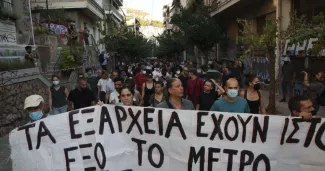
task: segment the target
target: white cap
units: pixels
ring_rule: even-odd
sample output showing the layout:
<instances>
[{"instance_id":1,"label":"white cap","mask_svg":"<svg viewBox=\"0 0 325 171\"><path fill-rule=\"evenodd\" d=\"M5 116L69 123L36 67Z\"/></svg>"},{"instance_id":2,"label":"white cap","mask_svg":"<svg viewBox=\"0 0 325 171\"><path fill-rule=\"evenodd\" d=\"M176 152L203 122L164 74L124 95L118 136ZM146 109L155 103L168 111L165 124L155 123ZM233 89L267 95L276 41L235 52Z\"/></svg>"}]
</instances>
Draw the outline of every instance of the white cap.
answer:
<instances>
[{"instance_id":1,"label":"white cap","mask_svg":"<svg viewBox=\"0 0 325 171\"><path fill-rule=\"evenodd\" d=\"M43 100L42 96L38 95L30 95L32 96L28 96L25 100L24 105L24 110L30 107L35 107L39 106L41 102L44 102L44 98Z\"/></svg>"},{"instance_id":2,"label":"white cap","mask_svg":"<svg viewBox=\"0 0 325 171\"><path fill-rule=\"evenodd\" d=\"M284 57L283 61L290 62L291 62L290 57Z\"/></svg>"}]
</instances>

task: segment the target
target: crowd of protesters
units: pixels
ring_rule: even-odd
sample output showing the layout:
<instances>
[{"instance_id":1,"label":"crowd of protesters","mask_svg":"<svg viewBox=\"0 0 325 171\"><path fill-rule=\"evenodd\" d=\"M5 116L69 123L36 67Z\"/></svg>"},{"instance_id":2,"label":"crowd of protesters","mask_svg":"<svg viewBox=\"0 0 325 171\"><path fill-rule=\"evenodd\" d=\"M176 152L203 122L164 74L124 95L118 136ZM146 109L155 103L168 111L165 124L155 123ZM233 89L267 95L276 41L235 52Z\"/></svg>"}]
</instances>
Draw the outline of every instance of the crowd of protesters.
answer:
<instances>
[{"instance_id":1,"label":"crowd of protesters","mask_svg":"<svg viewBox=\"0 0 325 171\"><path fill-rule=\"evenodd\" d=\"M44 107L44 99L39 96L28 97L25 102L25 109L30 112L31 121L45 117L98 104L109 104L116 105L152 107L188 110L195 110L242 113L263 114L267 114L261 90L260 78L252 74L247 74L243 76L242 64L238 61L228 66L224 66L219 69L222 75L219 81L214 78L203 78L199 76L204 72L203 68L199 70L193 67L193 63L162 61L143 61L145 62L128 64L123 62L118 65L113 72L109 73L103 69L94 70L89 68L84 73L80 73L76 84L70 92L67 88L61 85L59 77L55 75L51 76L53 85L49 89L49 105ZM316 82L309 82L308 76L305 72L305 86L311 90L316 90L315 93L310 91L307 97L301 96L291 98L289 102L289 108L293 116L302 116L308 119L317 112L319 105L316 98L324 91L324 84L320 82L324 80L324 72L320 72L316 77ZM47 109L46 115L40 112L41 109ZM245 85L242 85L242 79L245 79ZM285 81L283 84L288 85Z\"/></svg>"}]
</instances>

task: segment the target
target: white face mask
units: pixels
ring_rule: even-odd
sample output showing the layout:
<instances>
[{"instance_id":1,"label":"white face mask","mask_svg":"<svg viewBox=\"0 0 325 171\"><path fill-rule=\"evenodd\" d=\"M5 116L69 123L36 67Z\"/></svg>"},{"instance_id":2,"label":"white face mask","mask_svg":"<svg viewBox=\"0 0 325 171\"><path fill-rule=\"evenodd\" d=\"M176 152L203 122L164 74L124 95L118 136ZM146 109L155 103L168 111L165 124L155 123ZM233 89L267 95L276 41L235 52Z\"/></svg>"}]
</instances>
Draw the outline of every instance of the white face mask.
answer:
<instances>
[{"instance_id":1,"label":"white face mask","mask_svg":"<svg viewBox=\"0 0 325 171\"><path fill-rule=\"evenodd\" d=\"M146 74L146 71L141 72L144 74Z\"/></svg>"},{"instance_id":2,"label":"white face mask","mask_svg":"<svg viewBox=\"0 0 325 171\"><path fill-rule=\"evenodd\" d=\"M180 74L180 71L175 72L178 74Z\"/></svg>"}]
</instances>

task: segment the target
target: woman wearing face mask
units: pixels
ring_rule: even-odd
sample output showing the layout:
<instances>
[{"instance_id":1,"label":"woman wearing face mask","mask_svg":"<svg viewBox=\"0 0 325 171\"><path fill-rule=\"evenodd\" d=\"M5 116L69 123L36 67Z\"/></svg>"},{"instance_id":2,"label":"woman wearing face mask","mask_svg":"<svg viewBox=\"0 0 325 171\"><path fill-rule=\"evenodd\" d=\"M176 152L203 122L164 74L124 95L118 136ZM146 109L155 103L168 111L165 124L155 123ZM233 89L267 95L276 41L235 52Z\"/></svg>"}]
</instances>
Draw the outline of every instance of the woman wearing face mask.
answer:
<instances>
[{"instance_id":1,"label":"woman wearing face mask","mask_svg":"<svg viewBox=\"0 0 325 171\"><path fill-rule=\"evenodd\" d=\"M39 120L48 116L43 112L44 106L44 99L39 95L31 95L26 98L24 104L24 110L26 110L28 112L31 123L32 122Z\"/></svg>"},{"instance_id":2,"label":"woman wearing face mask","mask_svg":"<svg viewBox=\"0 0 325 171\"><path fill-rule=\"evenodd\" d=\"M247 75L246 78L246 85L248 86L246 90L242 91L240 94L240 96L247 100L247 102L250 108L250 113L257 114L266 114L265 106L264 105L262 93L260 91L261 85L258 77L254 75Z\"/></svg>"},{"instance_id":3,"label":"woman wearing face mask","mask_svg":"<svg viewBox=\"0 0 325 171\"><path fill-rule=\"evenodd\" d=\"M53 75L51 79L53 84L49 89L49 101L50 113L52 113L54 115L62 113L64 113L67 111L68 103L67 98L69 94L68 89L63 86L60 85L60 81L58 76L54 75Z\"/></svg>"},{"instance_id":4,"label":"woman wearing face mask","mask_svg":"<svg viewBox=\"0 0 325 171\"><path fill-rule=\"evenodd\" d=\"M119 93L120 95L120 99L123 105L126 106L134 106L133 97L134 99L134 93L135 95L134 89L126 85L124 85L120 88Z\"/></svg>"}]
</instances>

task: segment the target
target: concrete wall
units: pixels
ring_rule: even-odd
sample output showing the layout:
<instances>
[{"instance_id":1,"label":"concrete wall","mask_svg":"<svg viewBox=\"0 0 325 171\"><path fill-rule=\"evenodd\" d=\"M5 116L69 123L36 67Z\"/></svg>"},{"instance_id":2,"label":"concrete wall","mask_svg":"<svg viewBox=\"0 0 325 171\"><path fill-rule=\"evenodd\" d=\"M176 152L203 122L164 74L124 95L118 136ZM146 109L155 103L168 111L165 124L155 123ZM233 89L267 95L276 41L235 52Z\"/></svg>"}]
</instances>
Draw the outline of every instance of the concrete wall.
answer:
<instances>
[{"instance_id":1,"label":"concrete wall","mask_svg":"<svg viewBox=\"0 0 325 171\"><path fill-rule=\"evenodd\" d=\"M281 16L280 25L281 30L286 30L288 27L290 23L290 14L292 11L292 0L281 0L280 2L281 7L280 16Z\"/></svg>"},{"instance_id":2,"label":"concrete wall","mask_svg":"<svg viewBox=\"0 0 325 171\"><path fill-rule=\"evenodd\" d=\"M37 94L41 95L45 100L46 102L48 101L47 86L37 79L32 80L15 84L0 86L0 95L1 93L0 100L0 137L1 137L9 133L13 129L19 126L26 124L29 120L28 114L23 110L24 102L25 98L30 95Z\"/></svg>"},{"instance_id":3,"label":"concrete wall","mask_svg":"<svg viewBox=\"0 0 325 171\"><path fill-rule=\"evenodd\" d=\"M37 47L37 52L39 56L40 68L41 72L50 72L48 67L51 61L54 62L58 61L57 60L57 56L56 51L57 53L58 44L57 37L55 36L36 36L35 39L35 43L40 46Z\"/></svg>"}]
</instances>

